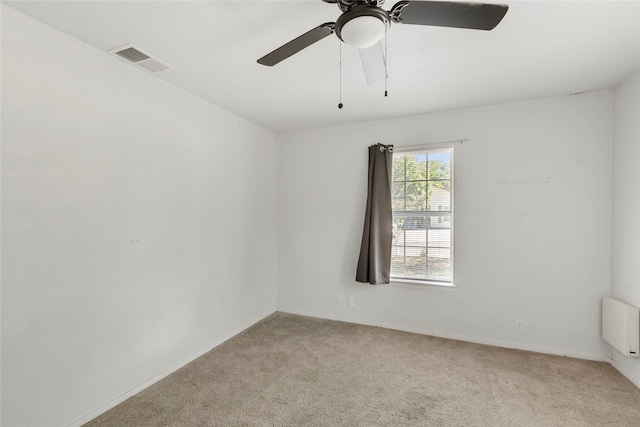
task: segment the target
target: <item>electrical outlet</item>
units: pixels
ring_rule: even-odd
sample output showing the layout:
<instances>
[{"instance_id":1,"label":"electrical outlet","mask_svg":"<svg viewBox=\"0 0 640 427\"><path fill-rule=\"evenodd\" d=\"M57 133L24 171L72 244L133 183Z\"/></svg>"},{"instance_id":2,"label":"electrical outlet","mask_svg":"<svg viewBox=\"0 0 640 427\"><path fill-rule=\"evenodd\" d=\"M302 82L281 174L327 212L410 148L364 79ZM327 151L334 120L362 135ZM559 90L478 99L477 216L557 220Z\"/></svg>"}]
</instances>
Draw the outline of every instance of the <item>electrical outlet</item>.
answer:
<instances>
[{"instance_id":1,"label":"electrical outlet","mask_svg":"<svg viewBox=\"0 0 640 427\"><path fill-rule=\"evenodd\" d=\"M519 332L520 332L524 331L524 327L523 320L521 319L515 319L515 330Z\"/></svg>"},{"instance_id":2,"label":"electrical outlet","mask_svg":"<svg viewBox=\"0 0 640 427\"><path fill-rule=\"evenodd\" d=\"M212 311L213 309L213 316L215 317L218 313L218 303L214 303L213 306Z\"/></svg>"},{"instance_id":3,"label":"electrical outlet","mask_svg":"<svg viewBox=\"0 0 640 427\"><path fill-rule=\"evenodd\" d=\"M336 305L338 306L342 306L343 304L343 300L342 296L336 296Z\"/></svg>"},{"instance_id":4,"label":"electrical outlet","mask_svg":"<svg viewBox=\"0 0 640 427\"><path fill-rule=\"evenodd\" d=\"M354 297L350 297L348 300L348 304L350 308L355 308L356 306L355 299Z\"/></svg>"}]
</instances>

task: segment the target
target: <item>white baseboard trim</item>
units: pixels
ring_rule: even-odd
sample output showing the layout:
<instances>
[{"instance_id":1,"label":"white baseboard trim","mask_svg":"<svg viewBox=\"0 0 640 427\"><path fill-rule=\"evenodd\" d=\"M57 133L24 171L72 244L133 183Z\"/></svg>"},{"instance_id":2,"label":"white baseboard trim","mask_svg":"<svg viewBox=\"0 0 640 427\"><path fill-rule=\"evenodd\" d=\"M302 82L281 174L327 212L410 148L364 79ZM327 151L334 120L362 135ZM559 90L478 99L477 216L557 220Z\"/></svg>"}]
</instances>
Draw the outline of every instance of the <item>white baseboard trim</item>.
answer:
<instances>
[{"instance_id":1,"label":"white baseboard trim","mask_svg":"<svg viewBox=\"0 0 640 427\"><path fill-rule=\"evenodd\" d=\"M205 348L183 359L177 363L111 400L86 414L69 424L68 427L79 427L111 409L131 397L166 377L230 339L274 313L276 310L270 310L255 317L234 328L226 334Z\"/></svg>"},{"instance_id":2,"label":"white baseboard trim","mask_svg":"<svg viewBox=\"0 0 640 427\"><path fill-rule=\"evenodd\" d=\"M600 355L548 346L507 341L445 332L426 327L424 328L408 327L387 322L381 322L358 319L297 310L278 308L277 311L287 313L358 324L369 326L373 326L413 333L474 343L504 348L520 350L552 355L568 357L586 360L611 363L610 359Z\"/></svg>"},{"instance_id":3,"label":"white baseboard trim","mask_svg":"<svg viewBox=\"0 0 640 427\"><path fill-rule=\"evenodd\" d=\"M640 373L635 373L631 372L621 365L615 359L611 358L612 359L607 359L610 364L619 372L636 386L640 389Z\"/></svg>"}]
</instances>

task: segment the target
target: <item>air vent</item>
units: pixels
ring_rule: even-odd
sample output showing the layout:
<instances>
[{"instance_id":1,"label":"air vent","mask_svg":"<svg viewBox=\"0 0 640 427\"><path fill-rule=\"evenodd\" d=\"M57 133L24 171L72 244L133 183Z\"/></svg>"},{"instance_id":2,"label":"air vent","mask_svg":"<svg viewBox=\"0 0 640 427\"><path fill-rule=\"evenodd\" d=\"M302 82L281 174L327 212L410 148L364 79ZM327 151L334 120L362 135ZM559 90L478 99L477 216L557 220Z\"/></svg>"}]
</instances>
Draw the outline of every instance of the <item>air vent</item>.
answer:
<instances>
[{"instance_id":1,"label":"air vent","mask_svg":"<svg viewBox=\"0 0 640 427\"><path fill-rule=\"evenodd\" d=\"M149 56L132 47L130 47L125 49L117 51L114 53L132 62L136 63L150 58Z\"/></svg>"},{"instance_id":2,"label":"air vent","mask_svg":"<svg viewBox=\"0 0 640 427\"><path fill-rule=\"evenodd\" d=\"M150 72L159 72L171 69L173 69L173 67L154 57L147 52L145 52L132 44L128 44L108 51L108 52L126 60Z\"/></svg>"}]
</instances>

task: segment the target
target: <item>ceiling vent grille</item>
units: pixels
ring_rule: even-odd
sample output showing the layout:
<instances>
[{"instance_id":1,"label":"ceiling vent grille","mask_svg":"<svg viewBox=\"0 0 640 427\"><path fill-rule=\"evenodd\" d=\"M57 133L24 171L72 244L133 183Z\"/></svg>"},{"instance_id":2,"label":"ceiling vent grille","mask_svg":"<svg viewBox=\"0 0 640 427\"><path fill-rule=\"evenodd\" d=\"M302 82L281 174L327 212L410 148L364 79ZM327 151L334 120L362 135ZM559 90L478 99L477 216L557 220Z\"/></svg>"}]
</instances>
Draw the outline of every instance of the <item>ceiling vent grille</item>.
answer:
<instances>
[{"instance_id":1,"label":"ceiling vent grille","mask_svg":"<svg viewBox=\"0 0 640 427\"><path fill-rule=\"evenodd\" d=\"M117 51L114 53L132 62L139 62L150 58L149 56L132 47L130 47L125 49Z\"/></svg>"},{"instance_id":2,"label":"ceiling vent grille","mask_svg":"<svg viewBox=\"0 0 640 427\"><path fill-rule=\"evenodd\" d=\"M126 60L131 63L150 72L158 72L173 69L173 67L145 52L132 44L128 44L109 50L108 52L121 58Z\"/></svg>"}]
</instances>

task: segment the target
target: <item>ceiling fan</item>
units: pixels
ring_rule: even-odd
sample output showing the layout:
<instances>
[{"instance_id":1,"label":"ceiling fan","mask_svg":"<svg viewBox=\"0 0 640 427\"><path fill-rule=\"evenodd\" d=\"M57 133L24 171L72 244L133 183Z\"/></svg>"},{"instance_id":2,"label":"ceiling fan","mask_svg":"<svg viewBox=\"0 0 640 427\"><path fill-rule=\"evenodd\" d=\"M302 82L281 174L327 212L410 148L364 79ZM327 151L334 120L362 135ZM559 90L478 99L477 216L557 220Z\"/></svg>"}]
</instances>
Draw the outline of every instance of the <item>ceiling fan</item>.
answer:
<instances>
[{"instance_id":1,"label":"ceiling fan","mask_svg":"<svg viewBox=\"0 0 640 427\"><path fill-rule=\"evenodd\" d=\"M322 0L328 3L336 3L342 13L335 22L324 23L278 48L257 60L258 63L267 66L272 66L317 42L335 32L340 41L360 49L362 60L369 83L373 83L369 78L368 68L375 64L385 64L380 42L389 29L391 21L399 24L422 25L487 30L494 29L508 11L508 5L441 1L425 1L415 0L398 2L388 12L381 8L385 0ZM369 49L373 49L373 53L367 53ZM371 75L381 75L372 71ZM366 60L372 56L374 60Z\"/></svg>"}]
</instances>

